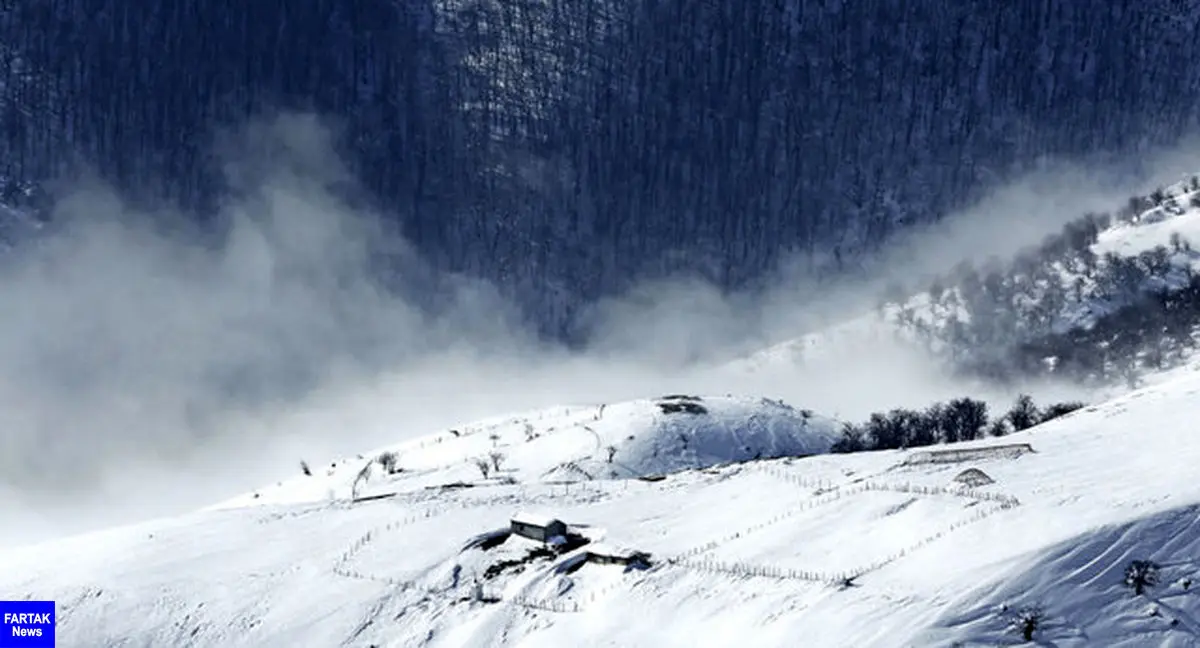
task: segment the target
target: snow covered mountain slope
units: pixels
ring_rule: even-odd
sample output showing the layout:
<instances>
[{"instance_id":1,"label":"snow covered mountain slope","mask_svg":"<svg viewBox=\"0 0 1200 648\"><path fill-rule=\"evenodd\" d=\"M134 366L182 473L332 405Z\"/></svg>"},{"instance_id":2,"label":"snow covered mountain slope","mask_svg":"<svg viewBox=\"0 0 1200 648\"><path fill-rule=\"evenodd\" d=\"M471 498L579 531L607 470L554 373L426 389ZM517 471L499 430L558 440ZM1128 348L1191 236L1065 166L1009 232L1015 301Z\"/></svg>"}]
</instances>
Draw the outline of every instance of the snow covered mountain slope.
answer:
<instances>
[{"instance_id":1,"label":"snow covered mountain slope","mask_svg":"<svg viewBox=\"0 0 1200 648\"><path fill-rule=\"evenodd\" d=\"M219 504L214 508L273 503L292 503L415 490L452 483L461 487L538 482L556 483L655 476L687 469L767 457L799 456L827 452L840 433L839 422L774 400L730 397L702 397L680 394L613 404L563 407L493 418L316 468L309 468L310 472Z\"/></svg>"},{"instance_id":2,"label":"snow covered mountain slope","mask_svg":"<svg viewBox=\"0 0 1200 648\"><path fill-rule=\"evenodd\" d=\"M1042 646L1191 646L1200 641L1200 535L1200 439L1191 430L1200 410L1200 374L1191 373L1000 439L914 450L754 461L669 474L660 480L601 479L552 484L538 479L402 491L393 496L353 503L343 500L238 507L207 511L13 550L0 555L0 597L58 600L60 646L444 646L449 647L542 646L974 646L1019 645L1016 611L1038 604L1044 612L1033 634ZM510 516L524 510L565 520L572 543L558 551L506 532ZM1159 582L1139 596L1122 584L1123 571L1136 559L1160 564ZM591 554L599 544L649 553L649 564L614 565ZM515 466L524 426L518 419L502 437ZM466 457L491 446L489 442L453 456ZM463 477L447 467L443 484Z\"/></svg>"},{"instance_id":3,"label":"snow covered mountain slope","mask_svg":"<svg viewBox=\"0 0 1200 648\"><path fill-rule=\"evenodd\" d=\"M735 371L756 372L788 367L797 364L829 361L837 357L840 350L862 348L864 344L871 347L894 346L902 330L889 318L881 318L878 314L869 313L835 325L782 342L730 362L727 367Z\"/></svg>"},{"instance_id":4,"label":"snow covered mountain slope","mask_svg":"<svg viewBox=\"0 0 1200 648\"><path fill-rule=\"evenodd\" d=\"M892 294L878 310L803 334L729 363L728 369L750 373L786 370L797 365L827 362L866 347L880 350L929 348L936 352L951 350L951 341L961 336L976 315L988 315L989 302L964 294L964 284L971 284L971 293L987 292L1004 295L995 306L1014 316L1001 327L1014 335L1014 343L1093 326L1097 320L1136 300L1139 292L1183 289L1200 266L1200 184L1199 178L1192 178L1131 201L1114 216L1083 215L1037 249L1030 249L1001 264L999 259L980 267L965 263L929 286L906 287L917 292ZM1131 275L1130 268L1114 269L1106 256L1129 260L1154 254L1155 248L1164 248L1162 261L1140 261L1155 269L1128 289L1124 285ZM1094 241L1074 249L1076 240Z\"/></svg>"}]
</instances>

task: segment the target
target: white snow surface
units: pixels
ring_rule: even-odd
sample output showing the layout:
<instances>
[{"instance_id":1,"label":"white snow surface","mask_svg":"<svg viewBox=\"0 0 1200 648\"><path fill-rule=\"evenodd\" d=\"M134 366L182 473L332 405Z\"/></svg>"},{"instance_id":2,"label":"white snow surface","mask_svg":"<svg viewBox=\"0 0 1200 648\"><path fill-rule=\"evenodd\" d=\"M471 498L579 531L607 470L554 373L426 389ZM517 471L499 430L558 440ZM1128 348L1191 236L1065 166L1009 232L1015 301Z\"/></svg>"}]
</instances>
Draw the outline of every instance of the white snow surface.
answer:
<instances>
[{"instance_id":1,"label":"white snow surface","mask_svg":"<svg viewBox=\"0 0 1200 648\"><path fill-rule=\"evenodd\" d=\"M1011 626L1013 611L1038 603L1046 615L1034 637L1041 646L1195 646L1200 638L1200 488L1200 439L1192 429L1200 411L1200 373L1190 372L1014 435L953 446L967 449L1026 442L1035 452L944 464L904 463L912 453L898 451L753 461L674 472L659 481L600 479L548 484L537 473L575 450L587 451L576 424L593 425L596 408L501 419L462 430L459 438L404 446L399 465L427 472L388 482L393 497L356 502L314 496L299 486L264 490L253 506L231 506L4 551L0 558L0 599L56 599L59 646L450 647L639 647L754 646L869 647L1021 645ZM595 541L650 553L654 565L646 570L583 561L586 546L554 558L536 542L503 533L510 515L526 509L559 517ZM494 429L513 463L517 483L481 482L470 488L413 488L405 479L436 485L468 478L462 459L491 448ZM649 402L607 407L601 420L643 421L633 435L667 441L666 425ZM1123 570L1135 558L1161 564L1161 582L1139 597L1122 584ZM996 482L972 491L953 483L953 477L970 466L984 471ZM653 452L635 444L620 447L636 465L660 472L677 464L652 462ZM563 439L547 428L525 448L524 422L552 420ZM338 481L316 470L309 480L331 486ZM600 425L600 445L619 436Z\"/></svg>"},{"instance_id":2,"label":"white snow surface","mask_svg":"<svg viewBox=\"0 0 1200 648\"><path fill-rule=\"evenodd\" d=\"M556 521L556 518L543 514L522 511L511 517L511 521L513 522L535 526L544 528L548 527Z\"/></svg>"},{"instance_id":3,"label":"white snow surface","mask_svg":"<svg viewBox=\"0 0 1200 648\"><path fill-rule=\"evenodd\" d=\"M840 422L775 400L740 397L669 395L662 398L598 405L566 406L488 419L321 466L311 466L312 477L298 473L290 479L219 503L215 508L268 504L312 502L438 487L448 484L471 485L540 482L556 483L644 477L762 457L795 456L827 452L841 432ZM389 475L378 458L392 452L399 470ZM663 408L700 407L703 413L667 412ZM480 463L488 464L484 476Z\"/></svg>"}]
</instances>

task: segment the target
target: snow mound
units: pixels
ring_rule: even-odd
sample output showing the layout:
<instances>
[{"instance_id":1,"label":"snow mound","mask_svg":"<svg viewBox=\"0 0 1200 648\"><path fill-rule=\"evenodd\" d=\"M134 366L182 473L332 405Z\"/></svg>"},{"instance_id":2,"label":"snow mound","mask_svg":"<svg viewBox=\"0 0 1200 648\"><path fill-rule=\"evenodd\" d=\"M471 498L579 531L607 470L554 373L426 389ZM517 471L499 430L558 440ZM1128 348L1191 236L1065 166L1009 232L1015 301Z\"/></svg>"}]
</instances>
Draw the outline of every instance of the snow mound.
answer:
<instances>
[{"instance_id":1,"label":"snow mound","mask_svg":"<svg viewBox=\"0 0 1200 648\"><path fill-rule=\"evenodd\" d=\"M677 395L652 401L638 401L617 405L605 412L605 417L590 426L598 440L599 452L573 461L574 467L596 478L626 478L659 475L731 462L826 453L836 439L839 428L837 421L802 410L797 410L779 401L726 398L703 398ZM569 476L562 466L556 466L550 474Z\"/></svg>"},{"instance_id":2,"label":"snow mound","mask_svg":"<svg viewBox=\"0 0 1200 648\"><path fill-rule=\"evenodd\" d=\"M533 482L568 483L613 479L652 478L684 470L705 468L731 462L826 453L838 438L840 422L775 400L678 394L606 405L561 407L481 421L427 437L319 466L308 466L309 475L301 475L218 504L215 508L369 498L425 489L471 488Z\"/></svg>"}]
</instances>

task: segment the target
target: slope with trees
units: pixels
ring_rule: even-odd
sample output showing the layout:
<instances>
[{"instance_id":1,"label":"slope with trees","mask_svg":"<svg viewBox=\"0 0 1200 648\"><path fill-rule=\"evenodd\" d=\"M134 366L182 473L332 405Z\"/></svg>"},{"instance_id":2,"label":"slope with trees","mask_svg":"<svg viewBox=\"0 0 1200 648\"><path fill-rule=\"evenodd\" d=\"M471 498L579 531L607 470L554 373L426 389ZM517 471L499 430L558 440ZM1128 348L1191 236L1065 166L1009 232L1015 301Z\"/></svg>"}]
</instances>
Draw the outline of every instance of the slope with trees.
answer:
<instances>
[{"instance_id":1,"label":"slope with trees","mask_svg":"<svg viewBox=\"0 0 1200 648\"><path fill-rule=\"evenodd\" d=\"M1131 255L1096 248L1102 233L1157 223L1169 226L1171 220L1200 207L1200 178L1193 178L1180 186L1156 191L1149 196L1132 198L1113 214L1086 214L1005 264L994 258L979 266L964 262L948 275L934 279L920 301L901 297L903 291L896 288L880 303L884 313L892 312L902 331L909 332L961 371L1001 381L1054 376L1088 384L1137 383L1141 374L1175 366L1187 358L1196 345L1195 333L1200 326L1200 276L1197 272L1197 254L1186 237L1175 231L1160 244Z\"/></svg>"},{"instance_id":2,"label":"slope with trees","mask_svg":"<svg viewBox=\"0 0 1200 648\"><path fill-rule=\"evenodd\" d=\"M1165 0L1108 3L1101 8L1060 1L1014 6L944 0L924 4L674 0L649 4L624 0L436 0L180 1L166 5L95 0L16 0L2 14L0 37L23 64L2 70L8 89L35 70L39 80L20 95L21 113L9 113L4 145L20 150L13 176L36 182L79 160L141 201L167 198L208 217L227 188L212 150L215 136L258 114L280 109L315 111L336 124L339 146L363 186L349 193L378 208L439 267L496 280L550 333L568 334L584 305L642 278L687 271L729 288L752 286L789 254L799 253L809 277L854 270L895 233L917 223L931 223L1046 155L1083 156L1173 142L1196 118L1200 85L1177 61L1198 61L1196 40L1172 36L1199 18Z\"/></svg>"}]
</instances>

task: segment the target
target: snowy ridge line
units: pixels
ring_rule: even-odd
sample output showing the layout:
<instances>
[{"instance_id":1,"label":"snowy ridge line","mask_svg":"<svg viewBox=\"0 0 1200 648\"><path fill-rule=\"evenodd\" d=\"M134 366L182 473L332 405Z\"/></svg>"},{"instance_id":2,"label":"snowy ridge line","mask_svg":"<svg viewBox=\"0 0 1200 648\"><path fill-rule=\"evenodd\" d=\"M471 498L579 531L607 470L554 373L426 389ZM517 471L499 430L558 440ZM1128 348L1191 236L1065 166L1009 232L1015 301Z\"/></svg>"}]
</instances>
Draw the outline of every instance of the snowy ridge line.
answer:
<instances>
[{"instance_id":1,"label":"snowy ridge line","mask_svg":"<svg viewBox=\"0 0 1200 648\"><path fill-rule=\"evenodd\" d=\"M803 456L824 451L834 440L831 420L810 417L805 425L786 411L788 427L773 429L774 414L765 411L750 414L750 428L745 427L745 416L763 407L742 397L714 397L710 405L712 415L699 426L688 420L659 414L652 400L627 401L602 424L589 421L602 416L597 409L574 409L565 420L545 411L488 423L483 421L452 430L455 440L446 433L375 449L328 464L324 470L313 470L301 460L306 476L295 476L215 504L204 510L220 510L265 505L315 503L369 494L387 487L401 491L447 487L476 487L574 481L601 481L655 477L661 479L668 473L691 472L705 467L747 461L752 446L764 444L757 457L772 447L771 456ZM637 429L654 436L675 434L686 448L695 434L700 444L713 444L706 452L678 452L675 438L637 440ZM416 450L421 446L437 446L427 450ZM287 516L308 511L283 512ZM666 446L674 449L660 456Z\"/></svg>"},{"instance_id":2,"label":"snowy ridge line","mask_svg":"<svg viewBox=\"0 0 1200 648\"><path fill-rule=\"evenodd\" d=\"M575 504L595 502L605 497L611 497L613 493L629 491L630 486L639 487L644 483L639 480L612 480L619 483L620 487L607 488L598 482L607 480L576 481L490 482L483 484L474 483L466 492L481 490L486 487L508 486L518 488L520 492L508 494L488 494L477 499L459 499L454 502L463 508L474 508L491 505L515 504L518 496L522 504L535 504L547 499L557 505L560 497L570 497ZM348 510L359 503L345 498L336 498L327 503L310 506L300 511L288 511L262 517L262 523L331 509ZM397 492L396 497L404 496L409 504L444 503L444 493L437 492L437 488L450 485L429 485L419 490ZM654 488L654 484L643 484L647 488Z\"/></svg>"},{"instance_id":3,"label":"snowy ridge line","mask_svg":"<svg viewBox=\"0 0 1200 648\"><path fill-rule=\"evenodd\" d=\"M534 420L542 421L547 417L547 410L538 410L536 418L529 416L515 416L502 421L489 422L485 421L480 421L461 428L452 428L457 434L448 430L424 437L395 447L392 451L423 449L440 444L446 441L475 437L502 425L516 425L523 422L528 424ZM569 417L576 416L590 420L597 421L601 419L604 405L600 405L596 413L587 416L586 410L593 406L567 406L562 408L561 416L555 418ZM566 430L579 426L583 423L576 423L560 429ZM547 432L559 431L558 427L552 427L545 430ZM388 449L380 449L376 454L388 451Z\"/></svg>"},{"instance_id":4,"label":"snowy ridge line","mask_svg":"<svg viewBox=\"0 0 1200 648\"><path fill-rule=\"evenodd\" d=\"M448 441L460 440L478 436L489 430L489 428L463 428L458 435L445 432L413 442L408 445L391 450L381 450L374 453L376 457L385 452L394 452L401 453L406 451L419 450ZM456 461L430 466L426 466L419 469L421 473L441 472L464 465L470 465L475 459L469 457ZM595 433L583 423L576 423L572 425L548 427L542 430L542 434L562 434L573 430L582 429ZM574 469L591 481L597 479L575 465ZM529 418L513 419L507 423L514 425L523 421L530 426ZM492 483L484 483L479 486L493 486L498 484ZM586 455L580 459L595 458L595 455ZM538 420L543 420L543 416L539 415ZM572 460L570 464L576 464Z\"/></svg>"}]
</instances>

